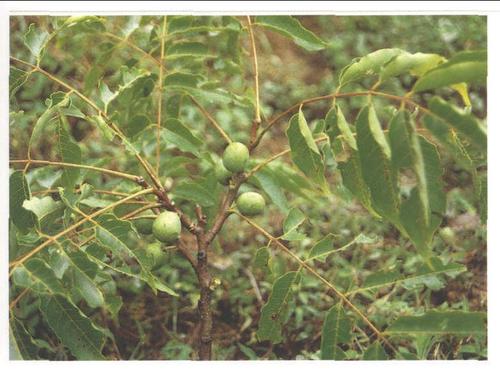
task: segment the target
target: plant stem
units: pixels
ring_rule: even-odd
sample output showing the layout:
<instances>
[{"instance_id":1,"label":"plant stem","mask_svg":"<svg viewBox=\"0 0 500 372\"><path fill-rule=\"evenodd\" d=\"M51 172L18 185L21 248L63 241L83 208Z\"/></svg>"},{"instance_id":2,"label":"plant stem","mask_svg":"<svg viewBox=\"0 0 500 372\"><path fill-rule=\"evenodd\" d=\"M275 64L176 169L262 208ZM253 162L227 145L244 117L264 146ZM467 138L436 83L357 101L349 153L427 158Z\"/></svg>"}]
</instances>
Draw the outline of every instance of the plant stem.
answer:
<instances>
[{"instance_id":1,"label":"plant stem","mask_svg":"<svg viewBox=\"0 0 500 372\"><path fill-rule=\"evenodd\" d=\"M199 360L211 360L212 356L212 323L211 300L211 291L210 287L211 281L211 276L208 267L208 244L201 233L197 240L198 244L197 265L196 269L200 288L200 297L198 305L200 327L199 336Z\"/></svg>"}]
</instances>

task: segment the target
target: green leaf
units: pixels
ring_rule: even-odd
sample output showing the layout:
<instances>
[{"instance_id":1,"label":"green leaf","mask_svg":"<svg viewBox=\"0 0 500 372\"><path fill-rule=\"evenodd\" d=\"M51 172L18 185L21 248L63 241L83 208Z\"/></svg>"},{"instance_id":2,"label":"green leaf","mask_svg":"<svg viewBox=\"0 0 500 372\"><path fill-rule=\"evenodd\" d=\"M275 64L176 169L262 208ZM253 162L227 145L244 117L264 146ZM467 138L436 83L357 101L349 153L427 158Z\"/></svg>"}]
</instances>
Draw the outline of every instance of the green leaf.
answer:
<instances>
[{"instance_id":1,"label":"green leaf","mask_svg":"<svg viewBox=\"0 0 500 372\"><path fill-rule=\"evenodd\" d=\"M204 179L197 181L186 181L179 184L174 188L173 193L174 198L192 201L192 202L204 207L209 207L214 206L217 202L216 196L212 190L206 188L205 184Z\"/></svg>"},{"instance_id":2,"label":"green leaf","mask_svg":"<svg viewBox=\"0 0 500 372\"><path fill-rule=\"evenodd\" d=\"M396 115L394 115L389 124L389 132L388 134L391 151L391 160L394 170L397 171L401 168L411 167L412 161L410 150L410 136L406 122L407 116L404 111L398 111Z\"/></svg>"},{"instance_id":3,"label":"green leaf","mask_svg":"<svg viewBox=\"0 0 500 372\"><path fill-rule=\"evenodd\" d=\"M302 112L300 109L299 113L294 115L290 120L289 126L286 132L289 142L293 162L304 174L319 185L324 190L328 188L324 175L324 166L323 159Z\"/></svg>"},{"instance_id":4,"label":"green leaf","mask_svg":"<svg viewBox=\"0 0 500 372\"><path fill-rule=\"evenodd\" d=\"M83 15L81 16L71 16L67 18L59 30L68 29L73 29L74 33L81 32L101 32L105 31L105 18L97 16L91 16Z\"/></svg>"},{"instance_id":5,"label":"green leaf","mask_svg":"<svg viewBox=\"0 0 500 372\"><path fill-rule=\"evenodd\" d=\"M44 30L38 29L34 23L29 25L27 32L24 35L23 41L37 61L38 62L43 54L44 50L49 39L49 33Z\"/></svg>"},{"instance_id":6,"label":"green leaf","mask_svg":"<svg viewBox=\"0 0 500 372\"><path fill-rule=\"evenodd\" d=\"M387 63L395 57L403 53L404 51L400 49L380 49L363 57L355 59L341 71L339 78L340 86L344 86L349 83L351 83L371 75L378 74L386 63Z\"/></svg>"},{"instance_id":7,"label":"green leaf","mask_svg":"<svg viewBox=\"0 0 500 372\"><path fill-rule=\"evenodd\" d=\"M60 280L56 276L53 270L48 266L46 262L38 258L31 258L25 262L22 266L18 266L13 273L13 279L16 284L22 287L31 289L36 292L42 292L53 294L65 294L66 290Z\"/></svg>"},{"instance_id":8,"label":"green leaf","mask_svg":"<svg viewBox=\"0 0 500 372\"><path fill-rule=\"evenodd\" d=\"M459 83L475 83L483 85L486 83L487 71L487 51L468 51L457 54L448 61L427 72L414 84L413 91L416 92L448 86Z\"/></svg>"},{"instance_id":9,"label":"green leaf","mask_svg":"<svg viewBox=\"0 0 500 372\"><path fill-rule=\"evenodd\" d=\"M165 121L165 128L167 129L162 132L162 135L165 141L173 144L179 148L182 151L190 152L198 157L200 156L200 150L203 145L203 141L192 133L190 129L177 119L170 118Z\"/></svg>"},{"instance_id":10,"label":"green leaf","mask_svg":"<svg viewBox=\"0 0 500 372\"><path fill-rule=\"evenodd\" d=\"M408 72L415 76L421 76L431 69L435 67L446 60L445 58L438 54L418 53L413 54L406 52L402 52L382 67L380 74L381 81L387 80L388 78L401 75Z\"/></svg>"},{"instance_id":11,"label":"green leaf","mask_svg":"<svg viewBox=\"0 0 500 372\"><path fill-rule=\"evenodd\" d=\"M137 29L140 27L141 18L143 18L140 16L128 16L125 23L124 24L121 28L121 36L126 39Z\"/></svg>"},{"instance_id":12,"label":"green leaf","mask_svg":"<svg viewBox=\"0 0 500 372\"><path fill-rule=\"evenodd\" d=\"M328 234L328 235L316 242L309 254L308 260L317 259L325 262L327 256L335 250L333 246L334 236L333 234Z\"/></svg>"},{"instance_id":13,"label":"green leaf","mask_svg":"<svg viewBox=\"0 0 500 372\"><path fill-rule=\"evenodd\" d=\"M424 222L426 226L429 225L431 216L430 203L429 197L432 192L438 190L429 190L429 187L427 183L427 177L432 176L427 174L427 165L424 160L423 150L421 146L421 137L417 135L416 128L413 118L407 111L400 113L404 118L404 122L407 128L409 139L409 150L412 168L416 177L417 184L416 187L418 194L422 211L421 213L424 218ZM427 147L428 151L432 151L430 147ZM438 164L439 166L439 158L437 158ZM437 159L434 155L433 159Z\"/></svg>"},{"instance_id":14,"label":"green leaf","mask_svg":"<svg viewBox=\"0 0 500 372\"><path fill-rule=\"evenodd\" d=\"M428 200L429 214L424 217L424 209L422 206L419 187L413 189L410 194L410 197L401 204L400 213L400 218L401 224L410 238L424 258L428 259L430 254L430 245L434 234L441 222L446 206L446 198L443 190L442 177L443 172L438 152L435 146L421 136L417 136L420 144L422 159L422 166L424 173L426 193Z\"/></svg>"},{"instance_id":15,"label":"green leaf","mask_svg":"<svg viewBox=\"0 0 500 372\"><path fill-rule=\"evenodd\" d=\"M176 72L166 75L163 84L166 89L171 89L175 87L188 88L197 88L206 79L203 75L187 73L183 72Z\"/></svg>"},{"instance_id":16,"label":"green leaf","mask_svg":"<svg viewBox=\"0 0 500 372\"><path fill-rule=\"evenodd\" d=\"M11 316L9 324L9 360L32 360L39 359L38 354L38 348L33 338L27 331L23 324L18 320L12 316Z\"/></svg>"},{"instance_id":17,"label":"green leaf","mask_svg":"<svg viewBox=\"0 0 500 372\"><path fill-rule=\"evenodd\" d=\"M260 187L269 197L272 202L277 205L279 209L283 212L287 212L289 209L288 202L280 184L277 174L272 171L269 167L265 167L258 172L253 176Z\"/></svg>"},{"instance_id":18,"label":"green leaf","mask_svg":"<svg viewBox=\"0 0 500 372\"><path fill-rule=\"evenodd\" d=\"M475 172L475 166L471 157L454 130L439 118L434 115L423 115L422 122L425 127L432 135L453 157L463 168L471 172Z\"/></svg>"},{"instance_id":19,"label":"green leaf","mask_svg":"<svg viewBox=\"0 0 500 372\"><path fill-rule=\"evenodd\" d=\"M315 259L325 263L327 256L334 252L342 251L355 244L372 244L378 241L378 238L369 237L361 233L352 240L338 249L333 246L334 236L333 234L329 234L317 242L315 244L311 250L308 257L307 261Z\"/></svg>"},{"instance_id":20,"label":"green leaf","mask_svg":"<svg viewBox=\"0 0 500 372\"><path fill-rule=\"evenodd\" d=\"M473 145L479 150L486 154L487 146L487 139L486 128L481 125L476 118L474 118L471 114L464 112L451 104L438 97L433 97L429 103L429 108L433 114L435 114L444 123L454 129L463 136Z\"/></svg>"},{"instance_id":21,"label":"green leaf","mask_svg":"<svg viewBox=\"0 0 500 372\"><path fill-rule=\"evenodd\" d=\"M273 343L278 343L282 340L281 329L286 319L286 312L287 304L292 288L292 284L296 281L299 274L298 272L288 272L276 280L273 285L272 291L267 302L262 308L257 333L259 341L269 340Z\"/></svg>"},{"instance_id":22,"label":"green leaf","mask_svg":"<svg viewBox=\"0 0 500 372\"><path fill-rule=\"evenodd\" d=\"M278 32L281 34L290 38L298 45L309 51L318 51L323 49L326 47L326 43L310 31L304 28L297 19L290 16L255 16L254 24L266 27Z\"/></svg>"},{"instance_id":23,"label":"green leaf","mask_svg":"<svg viewBox=\"0 0 500 372\"><path fill-rule=\"evenodd\" d=\"M18 69L12 66L10 66L9 73L9 97L12 97L26 82L31 74L30 72L27 72L23 70Z\"/></svg>"},{"instance_id":24,"label":"green leaf","mask_svg":"<svg viewBox=\"0 0 500 372\"><path fill-rule=\"evenodd\" d=\"M95 124L99 129L104 136L108 141L113 141L115 134L114 132L106 122L100 115L94 115L90 117L87 117L87 120Z\"/></svg>"},{"instance_id":25,"label":"green leaf","mask_svg":"<svg viewBox=\"0 0 500 372\"><path fill-rule=\"evenodd\" d=\"M403 284L403 285L412 286L418 285L427 281L431 278L435 279L439 276L444 274L451 275L455 275L463 272L467 270L465 266L455 263L443 264L439 258L433 257L431 266L424 264L420 264L413 274L407 275L402 274L399 268L394 268L373 273L367 276L360 288L349 291L349 294L353 294L358 292L374 290L384 286Z\"/></svg>"},{"instance_id":26,"label":"green leaf","mask_svg":"<svg viewBox=\"0 0 500 372\"><path fill-rule=\"evenodd\" d=\"M36 219L36 215L32 212L23 208L23 203L27 200L31 200L31 192L23 171L15 171L10 175L9 182L9 217L18 229L24 232L30 228L34 227L37 221Z\"/></svg>"},{"instance_id":27,"label":"green leaf","mask_svg":"<svg viewBox=\"0 0 500 372\"><path fill-rule=\"evenodd\" d=\"M357 142L363 179L370 190L371 200L371 205L377 213L386 218L392 223L397 226L399 225L398 217L399 199L395 183L395 179L391 165L391 151L385 137L373 106L370 105L363 108L359 114L356 121L357 137Z\"/></svg>"},{"instance_id":28,"label":"green leaf","mask_svg":"<svg viewBox=\"0 0 500 372\"><path fill-rule=\"evenodd\" d=\"M166 58L170 59L182 57L215 57L209 54L209 51L207 45L202 43L196 42L178 42L169 46L166 51Z\"/></svg>"},{"instance_id":29,"label":"green leaf","mask_svg":"<svg viewBox=\"0 0 500 372\"><path fill-rule=\"evenodd\" d=\"M41 297L40 309L49 325L64 346L66 346L75 357L80 360L101 360L105 359L101 352L102 348L104 344L105 336L91 321L88 317L84 314L73 304L64 297L59 295Z\"/></svg>"},{"instance_id":30,"label":"green leaf","mask_svg":"<svg viewBox=\"0 0 500 372\"><path fill-rule=\"evenodd\" d=\"M64 208L63 204L61 202L57 202L50 196L46 196L42 198L33 197L29 200L25 200L23 204L23 208L27 210L31 211L35 214L37 218L38 226L43 230L52 225L55 219L61 216Z\"/></svg>"},{"instance_id":31,"label":"green leaf","mask_svg":"<svg viewBox=\"0 0 500 372\"><path fill-rule=\"evenodd\" d=\"M290 240L288 241L297 240L301 240L305 238L305 235L297 231L300 226L306 221L306 217L300 209L296 208L292 208L288 213L283 223L283 234L280 238L284 240Z\"/></svg>"},{"instance_id":32,"label":"green leaf","mask_svg":"<svg viewBox=\"0 0 500 372\"><path fill-rule=\"evenodd\" d=\"M263 271L267 271L270 270L270 258L271 260L270 253L268 247L260 247L256 252L254 258L254 262L253 264L256 269L259 269Z\"/></svg>"},{"instance_id":33,"label":"green leaf","mask_svg":"<svg viewBox=\"0 0 500 372\"><path fill-rule=\"evenodd\" d=\"M401 316L392 323L384 332L389 335L409 335L430 334L435 335L444 334L463 335L461 336L484 335L486 332L486 314L481 312L451 311L443 311L431 310L422 315L414 316Z\"/></svg>"},{"instance_id":34,"label":"green leaf","mask_svg":"<svg viewBox=\"0 0 500 372\"><path fill-rule=\"evenodd\" d=\"M56 129L60 121L60 111L62 108L66 108L71 105L71 101L68 95L62 92L57 92L52 94L50 99L47 100L48 108L44 112L38 119L35 124L33 128L28 147L28 152L30 153L34 143L41 137L48 134L48 129Z\"/></svg>"},{"instance_id":35,"label":"green leaf","mask_svg":"<svg viewBox=\"0 0 500 372\"><path fill-rule=\"evenodd\" d=\"M127 111L134 107L135 102L139 99L149 96L152 92L156 76L145 70L134 68L127 69L129 68L122 67L121 71L122 83L116 91L111 94L107 91L104 102L104 111L109 114L119 110L120 115L122 111ZM106 87L103 83L102 87Z\"/></svg>"},{"instance_id":36,"label":"green leaf","mask_svg":"<svg viewBox=\"0 0 500 372\"><path fill-rule=\"evenodd\" d=\"M352 322L346 315L340 303L333 306L328 312L323 323L321 342L321 360L343 360L346 356L342 349L339 346L340 343L350 343L352 335L351 334Z\"/></svg>"},{"instance_id":37,"label":"green leaf","mask_svg":"<svg viewBox=\"0 0 500 372\"><path fill-rule=\"evenodd\" d=\"M86 254L81 251L74 251L67 254L67 256L71 265L75 286L90 307L102 307L104 304L104 297L102 292L94 281L98 269L97 264L89 260Z\"/></svg>"},{"instance_id":38,"label":"green leaf","mask_svg":"<svg viewBox=\"0 0 500 372\"><path fill-rule=\"evenodd\" d=\"M335 133L339 133L342 137L342 138L353 150L357 150L357 146L355 137L340 108L337 104L327 113L325 119L327 127Z\"/></svg>"},{"instance_id":39,"label":"green leaf","mask_svg":"<svg viewBox=\"0 0 500 372\"><path fill-rule=\"evenodd\" d=\"M358 200L367 210L377 217L379 216L373 209L371 203L372 203L370 190L363 178L359 154L357 151L352 153L351 157L345 162L338 163L338 167L341 173L343 184Z\"/></svg>"},{"instance_id":40,"label":"green leaf","mask_svg":"<svg viewBox=\"0 0 500 372\"><path fill-rule=\"evenodd\" d=\"M365 351L363 355L363 360L388 360L388 356L385 351L384 349L378 341L376 341L368 347Z\"/></svg>"},{"instance_id":41,"label":"green leaf","mask_svg":"<svg viewBox=\"0 0 500 372\"><path fill-rule=\"evenodd\" d=\"M62 162L77 164L81 164L81 152L80 148L70 135L64 126L64 119L62 115L61 116L57 126L58 152ZM80 169L74 168L64 167L61 179L63 187L70 189L74 188L80 176Z\"/></svg>"}]
</instances>

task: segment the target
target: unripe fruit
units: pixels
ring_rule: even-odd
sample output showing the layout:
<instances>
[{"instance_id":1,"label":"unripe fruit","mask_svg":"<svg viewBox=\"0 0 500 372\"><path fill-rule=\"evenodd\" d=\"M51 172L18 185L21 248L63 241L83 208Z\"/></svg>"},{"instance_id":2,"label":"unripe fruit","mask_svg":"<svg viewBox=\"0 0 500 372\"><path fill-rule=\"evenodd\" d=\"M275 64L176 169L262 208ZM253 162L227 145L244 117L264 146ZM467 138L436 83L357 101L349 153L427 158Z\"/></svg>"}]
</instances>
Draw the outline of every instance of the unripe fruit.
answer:
<instances>
[{"instance_id":1,"label":"unripe fruit","mask_svg":"<svg viewBox=\"0 0 500 372\"><path fill-rule=\"evenodd\" d=\"M181 223L179 218L177 214L169 211L165 211L160 214L154 221L152 227L152 231L155 238L164 243L171 244L175 242L179 238L181 230Z\"/></svg>"},{"instance_id":2,"label":"unripe fruit","mask_svg":"<svg viewBox=\"0 0 500 372\"><path fill-rule=\"evenodd\" d=\"M444 227L439 231L440 235L445 242L450 245L454 245L455 243L455 233L452 228L448 227Z\"/></svg>"},{"instance_id":3,"label":"unripe fruit","mask_svg":"<svg viewBox=\"0 0 500 372\"><path fill-rule=\"evenodd\" d=\"M233 142L228 145L225 150L223 154L223 164L226 169L234 173L243 172L249 156L249 151L247 147L243 144L238 142Z\"/></svg>"},{"instance_id":4,"label":"unripe fruit","mask_svg":"<svg viewBox=\"0 0 500 372\"><path fill-rule=\"evenodd\" d=\"M135 227L139 233L144 235L148 235L152 233L153 219L147 218L141 218L133 221L133 223Z\"/></svg>"},{"instance_id":5,"label":"unripe fruit","mask_svg":"<svg viewBox=\"0 0 500 372\"><path fill-rule=\"evenodd\" d=\"M265 205L265 201L263 197L259 193L253 192L245 192L238 197L236 204L238 209L243 215L250 216L254 216L262 213L264 209Z\"/></svg>"},{"instance_id":6,"label":"unripe fruit","mask_svg":"<svg viewBox=\"0 0 500 372\"><path fill-rule=\"evenodd\" d=\"M153 267L156 267L165 262L167 257L161 246L161 243L157 242L146 245L148 246L146 247L147 251L151 256L153 260Z\"/></svg>"},{"instance_id":7,"label":"unripe fruit","mask_svg":"<svg viewBox=\"0 0 500 372\"><path fill-rule=\"evenodd\" d=\"M216 178L219 183L223 185L228 185L232 174L229 170L226 169L222 163L222 161L218 161L215 167L215 172Z\"/></svg>"}]
</instances>

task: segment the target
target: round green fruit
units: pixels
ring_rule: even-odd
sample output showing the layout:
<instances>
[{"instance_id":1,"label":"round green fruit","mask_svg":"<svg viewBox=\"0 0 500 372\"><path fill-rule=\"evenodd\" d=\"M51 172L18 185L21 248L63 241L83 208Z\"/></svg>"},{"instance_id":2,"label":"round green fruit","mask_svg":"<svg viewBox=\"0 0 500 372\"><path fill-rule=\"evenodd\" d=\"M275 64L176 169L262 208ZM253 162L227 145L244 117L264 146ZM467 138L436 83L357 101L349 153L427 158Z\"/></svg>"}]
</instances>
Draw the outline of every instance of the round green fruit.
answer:
<instances>
[{"instance_id":1,"label":"round green fruit","mask_svg":"<svg viewBox=\"0 0 500 372\"><path fill-rule=\"evenodd\" d=\"M147 218L142 218L138 219L135 219L133 223L136 229L139 233L144 235L148 235L152 234L153 219Z\"/></svg>"},{"instance_id":2,"label":"round green fruit","mask_svg":"<svg viewBox=\"0 0 500 372\"><path fill-rule=\"evenodd\" d=\"M439 231L440 235L444 241L448 244L453 245L455 242L455 233L452 228L448 227L444 227Z\"/></svg>"},{"instance_id":3,"label":"round green fruit","mask_svg":"<svg viewBox=\"0 0 500 372\"><path fill-rule=\"evenodd\" d=\"M245 192L238 197L236 204L238 209L243 215L250 216L254 216L262 213L265 207L265 200L259 193L253 192Z\"/></svg>"},{"instance_id":4,"label":"round green fruit","mask_svg":"<svg viewBox=\"0 0 500 372\"><path fill-rule=\"evenodd\" d=\"M232 173L230 171L226 169L222 163L222 161L218 161L215 167L215 172L216 178L219 183L223 185L228 185L231 178L232 177Z\"/></svg>"},{"instance_id":5,"label":"round green fruit","mask_svg":"<svg viewBox=\"0 0 500 372\"><path fill-rule=\"evenodd\" d=\"M152 227L152 231L155 238L164 243L171 244L175 242L179 238L181 230L181 223L179 218L177 214L169 211L165 211L160 214L154 221Z\"/></svg>"},{"instance_id":6,"label":"round green fruit","mask_svg":"<svg viewBox=\"0 0 500 372\"><path fill-rule=\"evenodd\" d=\"M156 267L166 261L166 254L163 250L161 246L161 243L157 242L156 243L152 243L147 245L147 252L149 253L153 260L153 267Z\"/></svg>"},{"instance_id":7,"label":"round green fruit","mask_svg":"<svg viewBox=\"0 0 500 372\"><path fill-rule=\"evenodd\" d=\"M234 173L243 172L249 157L249 151L247 147L243 144L239 142L233 142L227 146L223 154L223 164L226 169Z\"/></svg>"}]
</instances>

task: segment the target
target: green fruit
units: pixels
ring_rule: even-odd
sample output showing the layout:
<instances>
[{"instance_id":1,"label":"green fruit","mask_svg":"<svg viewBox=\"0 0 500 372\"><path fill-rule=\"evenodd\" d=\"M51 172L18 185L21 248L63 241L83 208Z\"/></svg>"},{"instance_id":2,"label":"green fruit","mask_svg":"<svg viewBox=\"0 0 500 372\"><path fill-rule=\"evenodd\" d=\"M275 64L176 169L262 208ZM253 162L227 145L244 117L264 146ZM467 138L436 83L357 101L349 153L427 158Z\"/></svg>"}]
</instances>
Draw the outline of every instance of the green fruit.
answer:
<instances>
[{"instance_id":1,"label":"green fruit","mask_svg":"<svg viewBox=\"0 0 500 372\"><path fill-rule=\"evenodd\" d=\"M249 151L247 147L243 144L238 142L233 142L227 146L223 154L223 164L226 169L234 173L243 172L249 157Z\"/></svg>"},{"instance_id":2,"label":"green fruit","mask_svg":"<svg viewBox=\"0 0 500 372\"><path fill-rule=\"evenodd\" d=\"M152 232L153 219L147 218L140 218L142 219L137 219L133 221L133 223L136 229L140 234L147 235L151 234Z\"/></svg>"},{"instance_id":3,"label":"green fruit","mask_svg":"<svg viewBox=\"0 0 500 372\"><path fill-rule=\"evenodd\" d=\"M254 216L262 213L264 209L265 205L265 201L263 197L259 193L253 192L245 192L238 197L236 204L238 209L243 215L250 216Z\"/></svg>"},{"instance_id":4,"label":"green fruit","mask_svg":"<svg viewBox=\"0 0 500 372\"><path fill-rule=\"evenodd\" d=\"M179 218L177 214L169 211L165 211L160 214L154 221L152 227L152 231L155 238L164 243L172 244L179 238L181 230L181 223Z\"/></svg>"},{"instance_id":5,"label":"green fruit","mask_svg":"<svg viewBox=\"0 0 500 372\"><path fill-rule=\"evenodd\" d=\"M152 258L153 260L153 267L155 267L162 263L164 263L166 258L166 254L163 250L161 246L161 243L155 242L157 243L152 243L147 245L147 251Z\"/></svg>"},{"instance_id":6,"label":"green fruit","mask_svg":"<svg viewBox=\"0 0 500 372\"><path fill-rule=\"evenodd\" d=\"M232 173L226 169L222 163L222 161L219 161L216 166L215 168L215 172L216 178L219 183L223 185L228 185L230 180L232 176Z\"/></svg>"},{"instance_id":7,"label":"green fruit","mask_svg":"<svg viewBox=\"0 0 500 372\"><path fill-rule=\"evenodd\" d=\"M444 227L439 231L440 235L447 244L454 245L455 241L455 234L452 228L448 227Z\"/></svg>"}]
</instances>

